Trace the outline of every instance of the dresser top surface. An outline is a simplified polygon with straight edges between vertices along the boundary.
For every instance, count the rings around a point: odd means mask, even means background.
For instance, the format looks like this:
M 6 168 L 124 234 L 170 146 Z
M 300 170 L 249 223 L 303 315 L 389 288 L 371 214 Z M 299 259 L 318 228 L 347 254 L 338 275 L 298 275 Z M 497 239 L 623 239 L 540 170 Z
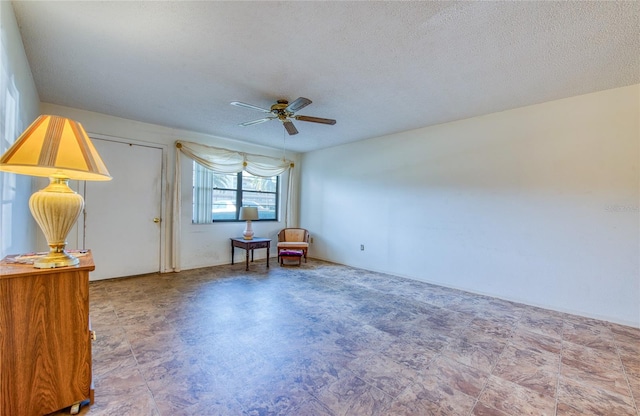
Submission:
M 26 274 L 32 275 L 41 274 L 52 274 L 71 271 L 93 271 L 95 268 L 91 251 L 87 250 L 86 252 L 76 253 L 70 253 L 77 257 L 80 261 L 79 265 L 74 266 L 51 268 L 44 268 L 42 269 L 36 268 L 31 264 L 17 263 L 15 258 L 22 255 L 7 255 L 0 263 L 0 279 L 11 278 Z

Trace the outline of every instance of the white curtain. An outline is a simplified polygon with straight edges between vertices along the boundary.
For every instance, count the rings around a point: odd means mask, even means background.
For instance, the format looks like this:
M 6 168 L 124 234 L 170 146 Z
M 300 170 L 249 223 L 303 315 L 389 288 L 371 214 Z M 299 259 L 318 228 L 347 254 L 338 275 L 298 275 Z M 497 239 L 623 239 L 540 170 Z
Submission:
M 205 223 L 211 221 L 211 202 L 213 198 L 214 178 L 214 173 L 212 170 L 202 167 L 198 163 L 194 172 L 194 193 L 193 197 L 194 203 L 194 210 L 197 215 L 196 219 L 198 223 Z
M 221 173 L 236 173 L 244 170 L 255 176 L 272 177 L 288 171 L 288 188 L 285 195 L 285 227 L 294 226 L 294 212 L 293 207 L 294 201 L 292 195 L 295 188 L 293 170 L 294 165 L 292 161 L 218 148 L 190 142 L 178 140 L 176 144 L 176 157 L 174 187 L 173 210 L 172 255 L 172 266 L 175 271 L 180 271 L 180 260 L 179 256 L 180 250 L 181 222 L 181 170 L 180 157 L 181 153 L 213 171 Z M 206 195 L 199 195 L 202 204 L 207 197 Z

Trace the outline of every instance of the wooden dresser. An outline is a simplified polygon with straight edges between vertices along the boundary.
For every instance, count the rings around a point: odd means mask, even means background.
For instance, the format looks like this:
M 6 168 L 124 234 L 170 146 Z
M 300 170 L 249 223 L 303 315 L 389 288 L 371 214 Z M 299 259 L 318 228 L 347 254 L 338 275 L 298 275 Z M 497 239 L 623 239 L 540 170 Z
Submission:
M 48 269 L 37 269 L 30 265 L 8 263 L 8 256 L 0 264 L 0 415 L 41 416 L 90 399 L 93 404 L 91 338 L 89 323 L 89 272 L 95 269 L 91 253 L 89 252 L 79 257 L 81 263 L 77 266 Z

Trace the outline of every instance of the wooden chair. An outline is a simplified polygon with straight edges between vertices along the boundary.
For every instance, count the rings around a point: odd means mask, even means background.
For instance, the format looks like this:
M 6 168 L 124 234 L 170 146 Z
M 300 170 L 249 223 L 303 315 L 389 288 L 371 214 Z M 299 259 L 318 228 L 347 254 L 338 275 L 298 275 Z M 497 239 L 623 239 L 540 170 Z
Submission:
M 293 250 L 301 250 L 306 264 L 307 260 L 307 253 L 309 245 L 309 234 L 307 230 L 302 228 L 284 228 L 278 235 L 278 241 L 277 245 L 278 255 L 278 261 L 280 261 L 280 252 L 286 250 L 286 251 Z

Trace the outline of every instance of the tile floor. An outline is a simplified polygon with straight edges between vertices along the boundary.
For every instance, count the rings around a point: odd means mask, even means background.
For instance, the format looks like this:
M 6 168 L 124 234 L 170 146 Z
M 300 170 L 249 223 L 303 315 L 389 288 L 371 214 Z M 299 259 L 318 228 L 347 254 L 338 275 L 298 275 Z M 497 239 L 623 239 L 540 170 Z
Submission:
M 89 415 L 457 415 L 471 416 L 572 415 L 640 415 L 640 330 L 457 291 L 415 281 L 314 260 L 299 267 L 272 266 L 267 272 L 264 262 L 256 261 L 246 273 L 243 264 L 91 283 L 91 319 L 98 336 L 93 352 L 96 403 L 80 412 Z

